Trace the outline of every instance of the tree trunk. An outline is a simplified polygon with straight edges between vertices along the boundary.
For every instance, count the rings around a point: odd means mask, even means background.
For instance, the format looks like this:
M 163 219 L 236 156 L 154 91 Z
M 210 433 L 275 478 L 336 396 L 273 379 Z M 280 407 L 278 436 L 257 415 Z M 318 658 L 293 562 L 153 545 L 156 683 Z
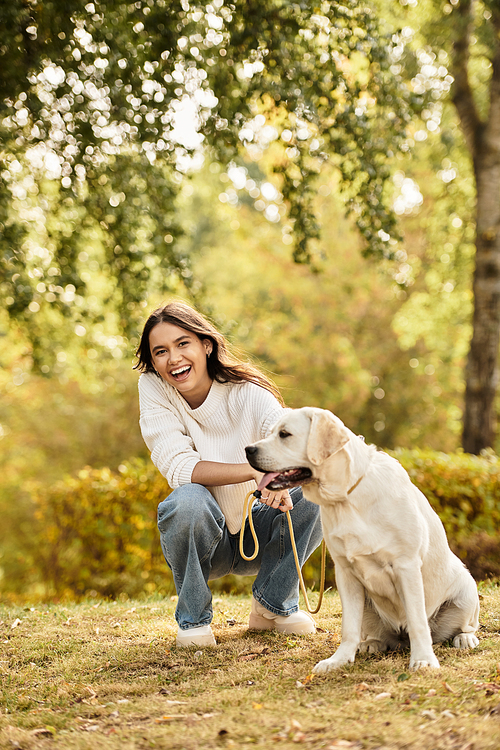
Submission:
M 473 0 L 460 0 L 457 9 L 457 25 L 452 57 L 454 81 L 453 100 L 461 122 L 463 133 L 473 161 L 477 193 L 476 220 L 476 260 L 473 286 L 474 304 L 473 330 L 466 370 L 466 385 L 462 443 L 464 451 L 477 454 L 485 448 L 494 446 L 496 430 L 495 394 L 498 382 L 498 365 L 500 330 L 500 8 L 494 4 L 490 15 L 494 36 L 491 54 L 492 71 L 489 86 L 489 110 L 486 119 L 480 119 L 470 82 L 468 65 L 472 40 L 471 34 L 474 5 Z
M 473 330 L 466 370 L 466 385 L 462 445 L 465 452 L 477 454 L 483 449 L 494 445 L 496 430 L 495 396 L 498 383 L 498 360 L 500 336 L 500 167 L 498 155 L 486 145 L 475 161 L 477 192 L 476 259 L 473 286 L 474 304 Z

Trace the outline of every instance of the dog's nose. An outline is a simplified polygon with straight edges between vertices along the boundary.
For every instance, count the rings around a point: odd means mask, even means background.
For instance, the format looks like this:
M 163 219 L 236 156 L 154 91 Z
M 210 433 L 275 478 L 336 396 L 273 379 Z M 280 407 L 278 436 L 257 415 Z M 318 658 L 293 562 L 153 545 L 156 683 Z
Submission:
M 258 449 L 258 447 L 254 445 L 253 445 L 245 447 L 245 451 L 248 458 L 253 456 L 257 453 Z

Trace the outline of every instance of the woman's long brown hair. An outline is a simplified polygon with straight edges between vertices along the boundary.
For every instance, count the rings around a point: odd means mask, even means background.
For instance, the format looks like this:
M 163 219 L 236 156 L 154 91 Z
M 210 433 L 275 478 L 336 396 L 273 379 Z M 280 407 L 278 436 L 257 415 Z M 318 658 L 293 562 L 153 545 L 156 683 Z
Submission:
M 257 368 L 249 363 L 238 360 L 229 350 L 229 344 L 225 338 L 208 319 L 185 303 L 178 301 L 173 301 L 153 311 L 146 321 L 136 353 L 138 361 L 133 368 L 143 372 L 151 372 L 160 377 L 153 366 L 149 340 L 150 331 L 158 324 L 164 322 L 170 323 L 194 334 L 201 340 L 208 339 L 212 344 L 212 350 L 207 359 L 207 368 L 209 377 L 220 383 L 239 383 L 247 381 L 257 384 L 270 392 L 284 405 L 282 397 L 276 385 Z

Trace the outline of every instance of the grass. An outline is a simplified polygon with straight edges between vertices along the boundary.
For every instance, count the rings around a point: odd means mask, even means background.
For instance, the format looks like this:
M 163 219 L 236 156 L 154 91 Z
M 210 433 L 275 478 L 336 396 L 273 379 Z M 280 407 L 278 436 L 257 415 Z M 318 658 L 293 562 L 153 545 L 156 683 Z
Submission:
M 315 636 L 299 637 L 247 631 L 250 598 L 223 596 L 214 598 L 214 631 L 220 645 L 202 650 L 175 648 L 174 601 L 153 599 L 138 601 L 0 607 L 1 683 L 0 747 L 12 749 L 119 750 L 154 748 L 177 750 L 267 747 L 345 749 L 483 750 L 500 748 L 500 588 L 485 584 L 480 586 L 482 602 L 480 645 L 474 651 L 460 652 L 447 645 L 435 647 L 442 669 L 408 672 L 409 653 L 386 655 L 359 655 L 355 664 L 326 676 L 311 676 L 313 664 L 331 654 L 340 639 L 341 608 L 337 593 L 329 593 L 317 620 L 320 630 Z

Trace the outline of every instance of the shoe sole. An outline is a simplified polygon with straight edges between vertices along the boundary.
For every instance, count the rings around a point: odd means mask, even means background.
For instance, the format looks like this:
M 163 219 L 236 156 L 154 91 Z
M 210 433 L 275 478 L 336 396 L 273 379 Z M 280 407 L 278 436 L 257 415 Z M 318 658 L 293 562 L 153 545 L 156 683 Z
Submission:
M 189 639 L 188 637 L 182 639 L 176 638 L 176 646 L 181 647 L 189 647 L 193 646 L 204 647 L 213 647 L 217 645 L 215 638 L 211 635 L 212 636 L 203 636 L 196 638 Z
M 316 627 L 313 621 L 307 622 L 291 624 L 287 623 L 278 623 L 274 620 L 266 618 L 255 613 L 251 613 L 249 619 L 249 629 L 254 630 L 275 630 L 281 633 L 299 635 L 307 635 L 316 633 Z

